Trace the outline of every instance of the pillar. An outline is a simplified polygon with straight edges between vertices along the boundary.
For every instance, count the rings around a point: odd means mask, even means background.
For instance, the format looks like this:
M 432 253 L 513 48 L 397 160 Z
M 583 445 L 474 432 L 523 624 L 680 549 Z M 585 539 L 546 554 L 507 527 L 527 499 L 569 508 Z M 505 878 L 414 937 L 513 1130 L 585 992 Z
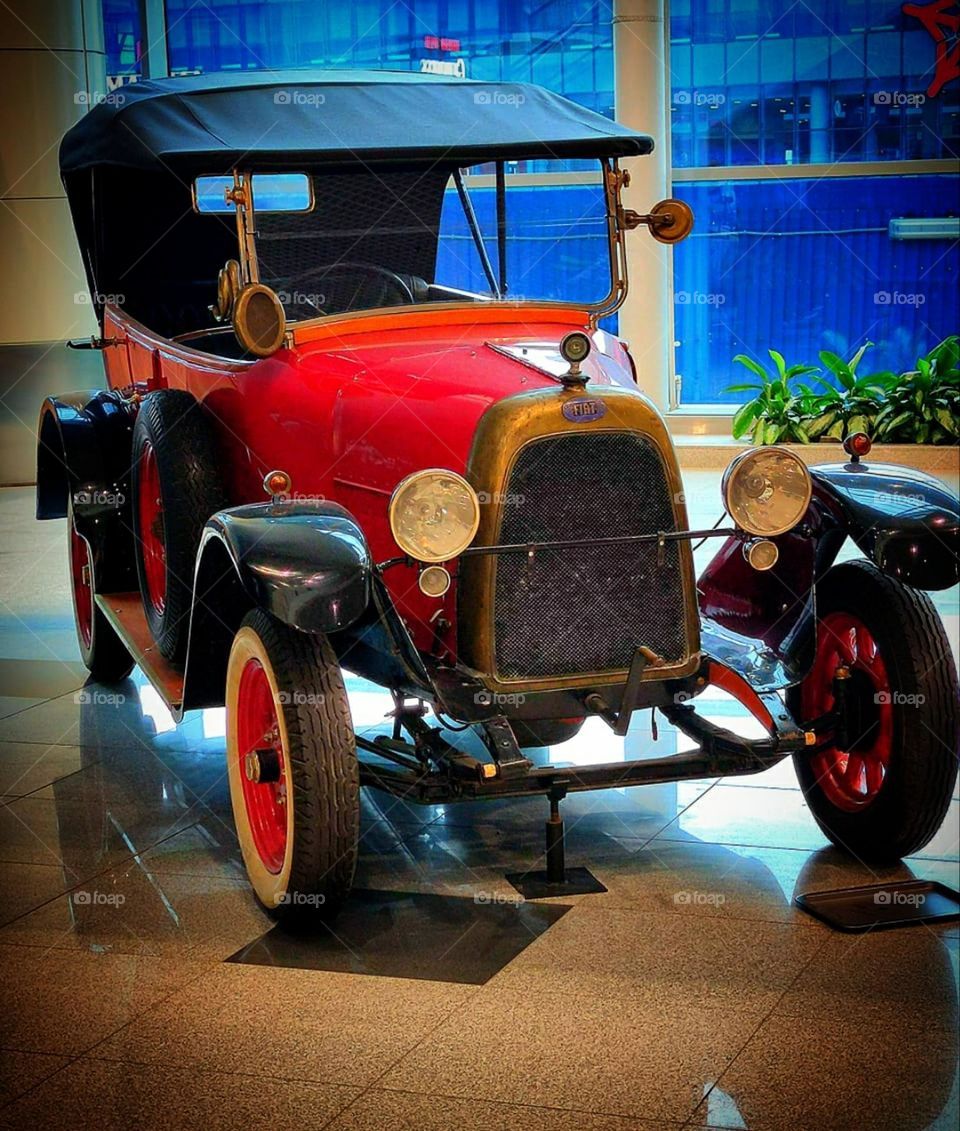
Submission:
M 0 258 L 0 483 L 31 482 L 34 476 L 36 411 L 44 394 L 68 389 L 71 366 L 83 368 L 86 382 L 97 375 L 88 355 L 67 356 L 62 340 L 93 333 L 97 327 L 88 298 L 86 281 L 59 172 L 58 149 L 62 134 L 105 94 L 105 57 L 100 0 L 5 0 L 0 6 Z
M 670 195 L 669 39 L 668 0 L 616 0 L 614 11 L 615 109 L 617 121 L 655 137 L 655 153 L 626 162 L 632 182 L 624 195 L 624 205 L 643 214 L 658 201 Z M 636 365 L 639 387 L 660 405 L 667 405 L 672 374 L 673 336 L 672 266 L 671 249 L 654 241 L 644 226 L 626 234 L 629 293 L 619 313 L 620 336 L 628 343 Z

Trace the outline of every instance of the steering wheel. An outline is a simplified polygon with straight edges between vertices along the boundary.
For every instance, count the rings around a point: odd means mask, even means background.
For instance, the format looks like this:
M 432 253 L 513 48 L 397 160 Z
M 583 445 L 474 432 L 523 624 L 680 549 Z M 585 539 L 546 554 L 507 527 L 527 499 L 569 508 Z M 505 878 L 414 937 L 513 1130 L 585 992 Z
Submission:
M 407 304 L 415 304 L 416 300 L 409 284 L 397 273 L 387 268 L 374 264 L 358 261 L 342 261 L 331 264 L 319 265 L 308 269 L 296 275 L 282 277 L 273 281 L 271 286 L 284 288 L 303 283 L 306 279 L 316 276 L 323 276 L 333 273 L 347 273 L 356 272 L 386 280 L 397 292 L 401 301 Z M 314 302 L 306 300 L 309 305 L 323 314 Z

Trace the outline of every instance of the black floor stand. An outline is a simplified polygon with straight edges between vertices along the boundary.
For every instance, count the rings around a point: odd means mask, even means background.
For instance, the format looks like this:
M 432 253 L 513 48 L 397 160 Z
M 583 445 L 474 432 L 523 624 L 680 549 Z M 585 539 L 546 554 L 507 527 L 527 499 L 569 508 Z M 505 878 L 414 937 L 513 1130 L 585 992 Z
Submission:
M 606 892 L 607 888 L 585 867 L 566 868 L 565 861 L 564 827 L 558 804 L 566 794 L 565 787 L 554 787 L 549 794 L 550 815 L 546 823 L 546 870 L 507 874 L 506 879 L 527 899 L 531 899 Z

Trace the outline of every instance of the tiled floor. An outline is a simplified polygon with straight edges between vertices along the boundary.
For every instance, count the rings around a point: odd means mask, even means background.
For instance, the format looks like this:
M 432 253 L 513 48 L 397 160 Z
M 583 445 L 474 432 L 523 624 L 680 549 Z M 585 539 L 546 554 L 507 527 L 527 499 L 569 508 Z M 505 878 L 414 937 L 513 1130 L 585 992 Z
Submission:
M 912 875 L 958 885 L 958 805 L 927 850 L 896 868 L 869 870 L 829 848 L 804 805 L 788 762 L 756 778 L 576 795 L 565 801 L 569 863 L 588 865 L 609 891 L 524 907 L 503 875 L 534 864 L 542 849 L 544 802 L 527 800 L 418 809 L 368 791 L 357 885 L 364 890 L 339 938 L 294 943 L 275 933 L 249 893 L 239 858 L 223 771 L 223 711 L 196 713 L 177 729 L 139 673 L 119 690 L 85 685 L 74 641 L 61 522 L 35 524 L 29 490 L 0 490 L 0 1125 L 13 1127 L 359 1129 L 589 1131 L 665 1131 L 686 1126 L 753 1129 L 956 1128 L 958 1117 L 958 957 L 960 934 L 955 926 L 852 936 L 836 934 L 792 906 L 795 893 Z M 647 717 L 638 717 L 625 741 L 592 721 L 575 741 L 544 756 L 566 761 L 607 761 L 678 748 L 669 726 L 653 744 Z M 390 701 L 373 687 L 350 681 L 357 729 L 380 727 Z M 716 476 L 687 475 L 694 523 L 715 518 Z M 733 702 L 718 696 L 708 711 L 734 728 L 751 726 Z M 959 623 L 955 590 L 936 599 L 954 640 Z

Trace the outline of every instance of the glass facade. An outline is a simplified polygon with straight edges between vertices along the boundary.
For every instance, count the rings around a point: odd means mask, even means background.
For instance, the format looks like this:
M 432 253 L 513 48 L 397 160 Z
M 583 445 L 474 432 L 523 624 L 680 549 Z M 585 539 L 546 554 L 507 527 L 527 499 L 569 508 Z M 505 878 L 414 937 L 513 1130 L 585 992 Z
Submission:
M 724 391 L 743 377 L 731 358 L 741 352 L 765 362 L 772 347 L 794 362 L 816 363 L 821 348 L 849 356 L 866 340 L 876 343 L 864 365 L 901 371 L 960 325 L 957 309 L 958 257 L 956 238 L 901 240 L 890 237 L 890 221 L 901 217 L 943 219 L 960 215 L 957 176 L 911 176 L 910 161 L 955 159 L 960 129 L 960 86 L 937 61 L 941 30 L 924 6 L 866 0 L 833 0 L 815 5 L 786 5 L 768 0 L 672 0 L 670 32 L 673 192 L 692 204 L 698 219 L 693 236 L 674 251 L 676 370 L 681 405 L 721 404 L 745 398 Z M 897 176 L 858 176 L 857 164 L 898 161 Z M 768 166 L 761 180 L 724 179 L 723 167 Z M 782 167 L 826 164 L 834 175 L 806 178 Z M 708 181 L 684 175 L 688 168 L 716 170 Z
M 382 0 L 355 0 L 340 4 L 300 0 L 167 0 L 169 65 L 172 73 L 294 67 L 366 67 L 413 70 L 444 66 L 473 79 L 532 82 L 553 89 L 609 117 L 613 114 L 612 14 L 609 5 L 582 0 L 544 0 L 535 4 L 515 4 L 490 0 L 409 0 L 401 4 Z
M 141 33 L 137 0 L 102 0 L 107 75 L 113 84 L 118 84 L 140 74 Z
M 955 157 L 960 130 L 960 84 L 955 82 L 938 89 L 936 38 L 921 19 L 901 10 L 901 4 L 872 0 L 828 0 L 824 3 L 786 5 L 769 0 L 671 0 L 672 158 L 675 167 L 905 160 Z
M 724 386 L 747 379 L 731 358 L 741 352 L 767 364 L 769 347 L 780 351 L 788 362 L 818 363 L 818 350 L 827 349 L 849 358 L 865 340 L 875 343 L 865 356 L 862 372 L 910 369 L 918 356 L 958 328 L 958 258 L 955 241 L 889 238 L 889 219 L 957 213 L 956 181 L 944 176 L 872 177 L 700 182 L 675 186 L 674 193 L 691 204 L 698 218 L 694 233 L 675 250 L 676 369 L 681 378 L 681 403 L 716 403 L 745 398 L 724 393 Z

